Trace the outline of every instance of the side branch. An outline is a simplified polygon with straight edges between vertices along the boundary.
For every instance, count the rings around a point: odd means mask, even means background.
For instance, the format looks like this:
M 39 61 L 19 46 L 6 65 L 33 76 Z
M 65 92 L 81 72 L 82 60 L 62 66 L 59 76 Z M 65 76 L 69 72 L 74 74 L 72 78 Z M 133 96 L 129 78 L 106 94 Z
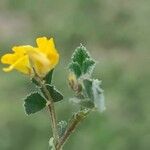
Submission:
M 77 127 L 79 123 L 83 121 L 87 116 L 89 114 L 90 110 L 85 111 L 87 112 L 81 111 L 74 115 L 70 121 L 69 125 L 62 137 L 61 137 L 59 142 L 56 144 L 56 148 L 57 150 L 61 150 L 61 149 L 70 136 L 74 131 Z

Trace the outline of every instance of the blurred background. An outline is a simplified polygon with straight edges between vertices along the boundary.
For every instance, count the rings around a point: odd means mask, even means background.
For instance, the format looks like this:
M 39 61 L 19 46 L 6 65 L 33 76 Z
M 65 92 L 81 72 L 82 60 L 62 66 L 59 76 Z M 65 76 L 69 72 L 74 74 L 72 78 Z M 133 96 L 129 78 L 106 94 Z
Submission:
M 7 52 L 11 51 L 12 46 L 26 44 L 35 45 L 35 39 L 41 36 L 54 37 L 56 45 L 61 57 L 60 63 L 55 70 L 55 76 L 53 81 L 57 86 L 58 89 L 64 93 L 65 97 L 64 101 L 57 104 L 57 111 L 59 115 L 58 119 L 67 120 L 77 108 L 68 102 L 68 98 L 72 96 L 71 90 L 68 87 L 66 76 L 68 75 L 67 66 L 70 60 L 71 55 L 76 47 L 81 43 L 85 45 L 95 59 L 99 61 L 94 73 L 95 78 L 101 79 L 105 93 L 106 104 L 107 110 L 103 113 L 94 112 L 83 122 L 72 136 L 65 146 L 64 150 L 150 150 L 150 100 L 150 32 L 150 1 L 128 0 L 63 0 L 59 1 L 49 0 L 0 0 L 0 56 Z M 29 92 L 33 90 L 33 86 L 27 77 L 15 71 L 7 74 L 2 71 L 2 65 L 0 65 L 1 69 L 0 74 L 0 150 L 48 150 L 48 141 L 51 135 L 49 118 L 48 113 L 44 110 L 34 115 L 28 116 L 24 115 L 23 103 L 23 99 Z

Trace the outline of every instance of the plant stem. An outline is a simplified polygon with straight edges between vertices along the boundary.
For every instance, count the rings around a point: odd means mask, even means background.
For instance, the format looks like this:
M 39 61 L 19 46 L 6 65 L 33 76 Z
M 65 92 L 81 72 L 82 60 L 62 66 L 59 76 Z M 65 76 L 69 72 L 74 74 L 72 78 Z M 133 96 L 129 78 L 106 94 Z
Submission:
M 59 142 L 59 137 L 57 129 L 57 123 L 56 114 L 55 110 L 54 103 L 50 94 L 45 84 L 41 78 L 37 76 L 36 75 L 35 79 L 39 84 L 45 97 L 47 98 L 48 103 L 47 107 L 48 105 L 48 108 L 50 115 L 51 122 L 52 126 L 51 126 L 54 139 L 55 144 L 56 143 Z
M 56 143 L 59 141 L 59 138 L 57 130 L 57 126 L 56 117 L 55 108 L 53 104 L 54 103 L 52 103 L 48 105 L 48 109 L 50 113 L 50 117 L 51 115 L 50 119 L 51 117 L 52 129 L 54 140 Z
M 68 129 L 66 131 L 63 136 L 60 140 L 60 141 L 56 146 L 57 150 L 60 150 L 63 146 L 71 134 L 75 129 L 77 126 L 79 122 L 75 120 L 74 120 L 70 125 Z
M 65 143 L 68 139 L 70 136 L 74 131 L 80 122 L 84 120 L 89 113 L 91 111 L 87 111 L 84 115 L 82 111 L 79 112 L 75 115 L 74 115 L 70 121 L 69 125 L 62 137 L 61 136 L 60 140 L 56 145 L 56 150 L 61 150 Z

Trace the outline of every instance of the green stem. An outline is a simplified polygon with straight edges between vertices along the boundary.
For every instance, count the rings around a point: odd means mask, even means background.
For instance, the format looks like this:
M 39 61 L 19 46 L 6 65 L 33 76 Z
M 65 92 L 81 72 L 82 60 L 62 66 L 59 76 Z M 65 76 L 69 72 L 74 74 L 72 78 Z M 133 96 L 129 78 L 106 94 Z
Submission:
M 55 143 L 59 142 L 59 137 L 57 129 L 57 123 L 56 114 L 55 110 L 54 103 L 50 94 L 44 82 L 40 77 L 36 76 L 34 77 L 35 79 L 39 84 L 42 89 L 42 91 L 45 97 L 47 98 L 48 103 L 47 107 L 48 105 L 49 114 L 50 112 L 50 117 L 52 125 L 52 131 Z
M 56 117 L 55 108 L 53 104 L 54 103 L 48 105 L 48 109 L 50 113 L 51 118 L 50 116 L 52 124 L 52 129 L 54 140 L 56 143 L 59 141 L 59 138 L 57 130 L 57 124 Z
M 74 115 L 70 121 L 69 125 L 62 137 L 61 136 L 60 140 L 56 145 L 56 150 L 61 150 L 63 147 L 65 143 L 73 132 L 74 132 L 79 123 L 85 119 L 89 113 L 90 111 L 89 110 L 85 113 L 81 112 L 83 111 L 76 113 L 78 114 Z

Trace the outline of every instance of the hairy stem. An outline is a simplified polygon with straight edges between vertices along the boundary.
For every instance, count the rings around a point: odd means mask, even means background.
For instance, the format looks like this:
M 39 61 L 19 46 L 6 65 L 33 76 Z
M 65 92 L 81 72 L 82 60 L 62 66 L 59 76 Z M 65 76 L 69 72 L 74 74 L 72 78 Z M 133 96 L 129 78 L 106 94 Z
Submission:
M 47 104 L 50 115 L 51 122 L 52 126 L 51 126 L 54 139 L 55 144 L 56 143 L 59 142 L 59 137 L 57 129 L 57 123 L 56 114 L 55 110 L 54 103 L 50 94 L 44 82 L 40 77 L 36 76 L 35 79 L 39 84 L 45 97 L 46 97 L 48 102 Z
M 48 109 L 50 113 L 52 125 L 53 138 L 54 137 L 56 143 L 59 139 L 58 132 L 57 133 L 57 128 L 56 115 L 55 111 L 54 106 L 53 104 L 49 104 L 48 107 Z
M 69 125 L 62 137 L 61 137 L 59 142 L 56 144 L 56 148 L 57 150 L 61 150 L 65 143 L 73 132 L 74 132 L 79 123 L 85 119 L 89 113 L 91 111 L 87 111 L 86 113 L 83 113 L 81 110 L 81 112 L 79 112 L 75 115 L 74 115 L 70 121 Z

